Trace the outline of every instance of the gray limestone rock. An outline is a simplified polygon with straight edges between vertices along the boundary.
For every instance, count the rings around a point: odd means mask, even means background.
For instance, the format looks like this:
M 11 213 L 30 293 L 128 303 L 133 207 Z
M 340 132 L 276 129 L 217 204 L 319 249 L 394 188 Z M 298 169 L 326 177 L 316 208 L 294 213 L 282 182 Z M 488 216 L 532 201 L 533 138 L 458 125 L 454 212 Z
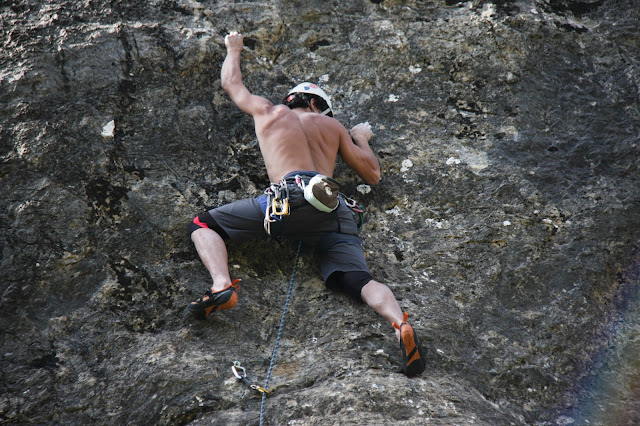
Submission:
M 220 87 L 219 72 L 225 53 L 223 36 L 234 29 L 245 34 L 244 81 L 252 91 L 277 103 L 291 86 L 303 80 L 319 82 L 332 97 L 337 119 L 348 127 L 369 120 L 376 133 L 371 145 L 381 161 L 383 179 L 375 188 L 364 184 L 341 162 L 335 177 L 367 210 L 361 236 L 373 275 L 393 289 L 428 351 L 427 371 L 411 380 L 399 373 L 400 353 L 391 327 L 365 306 L 325 289 L 312 254 L 303 252 L 265 406 L 265 424 L 481 424 L 638 424 L 640 259 L 640 147 L 640 13 L 635 0 L 432 1 L 406 0 L 229 2 L 223 1 L 24 0 L 0 3 L 0 99 L 1 349 L 0 422 L 45 424 L 258 424 L 261 397 L 234 377 L 230 367 L 238 359 L 256 384 L 264 383 L 295 258 L 294 244 L 266 241 L 229 247 L 233 276 L 242 279 L 238 307 L 198 323 L 185 314 L 184 307 L 207 287 L 209 278 L 191 244 L 187 226 L 192 217 L 206 209 L 260 193 L 268 183 L 250 119 L 238 110 Z

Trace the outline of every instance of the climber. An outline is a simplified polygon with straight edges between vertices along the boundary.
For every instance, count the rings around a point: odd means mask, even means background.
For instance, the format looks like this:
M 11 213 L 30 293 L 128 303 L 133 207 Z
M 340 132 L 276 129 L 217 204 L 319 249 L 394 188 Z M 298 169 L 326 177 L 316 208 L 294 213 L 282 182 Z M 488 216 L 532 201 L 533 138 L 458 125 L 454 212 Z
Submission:
M 236 105 L 254 118 L 255 131 L 271 185 L 262 196 L 237 201 L 200 214 L 190 224 L 191 237 L 198 253 L 213 280 L 211 288 L 201 297 L 187 307 L 197 319 L 205 319 L 214 311 L 233 308 L 237 302 L 238 279 L 232 282 L 229 272 L 226 241 L 241 242 L 268 234 L 300 241 L 316 250 L 324 282 L 329 288 L 341 290 L 359 301 L 363 301 L 392 325 L 399 341 L 403 358 L 402 369 L 407 376 L 419 375 L 425 368 L 425 361 L 414 331 L 389 287 L 373 279 L 365 260 L 354 215 L 342 196 L 338 196 L 338 185 L 332 178 L 338 153 L 351 168 L 368 184 L 377 184 L 380 178 L 379 163 L 368 142 L 373 134 L 368 123 L 360 123 L 348 131 L 334 117 L 331 101 L 323 90 L 311 83 L 302 83 L 291 90 L 283 100 L 284 105 L 274 105 L 265 98 L 251 94 L 243 83 L 240 63 L 244 37 L 233 31 L 224 38 L 227 54 L 221 69 L 221 85 Z

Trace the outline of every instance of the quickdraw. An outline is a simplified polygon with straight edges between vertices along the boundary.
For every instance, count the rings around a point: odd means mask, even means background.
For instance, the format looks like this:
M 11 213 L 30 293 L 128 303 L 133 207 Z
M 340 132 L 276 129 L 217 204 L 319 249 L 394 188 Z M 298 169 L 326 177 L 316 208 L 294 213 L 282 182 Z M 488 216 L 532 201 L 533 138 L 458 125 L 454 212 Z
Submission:
M 265 211 L 264 225 L 265 231 L 271 236 L 271 223 L 282 220 L 282 217 L 290 214 L 289 191 L 285 180 L 283 178 L 278 184 L 273 183 L 263 192 L 268 196 Z
M 362 206 L 358 205 L 357 201 L 355 199 L 348 197 L 341 193 L 346 205 L 355 212 L 360 213 L 364 213 Z
M 264 192 L 267 196 L 267 200 L 264 221 L 264 227 L 266 232 L 271 236 L 271 224 L 277 221 L 281 221 L 283 217 L 289 215 L 291 210 L 289 200 L 289 189 L 286 181 L 283 177 L 279 183 L 272 183 Z M 356 200 L 347 196 L 340 192 L 339 197 L 343 199 L 345 203 L 358 217 L 357 225 L 359 230 L 362 226 L 364 217 L 364 209 L 358 204 Z M 294 179 L 298 187 L 304 191 L 307 185 L 300 175 L 295 175 Z
M 243 382 L 250 388 L 261 393 L 269 395 L 270 391 L 258 385 L 251 383 L 246 377 L 246 368 L 242 367 L 240 361 L 234 361 L 233 363 L 232 370 L 235 377 Z

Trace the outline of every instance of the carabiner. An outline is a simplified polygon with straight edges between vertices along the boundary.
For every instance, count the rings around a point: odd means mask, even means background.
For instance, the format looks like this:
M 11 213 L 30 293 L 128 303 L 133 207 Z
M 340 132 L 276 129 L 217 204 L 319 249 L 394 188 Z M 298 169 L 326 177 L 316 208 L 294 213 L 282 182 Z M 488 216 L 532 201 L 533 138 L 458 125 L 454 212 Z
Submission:
M 253 384 L 255 385 L 250 385 L 251 389 L 255 390 L 262 393 L 269 394 L 270 392 L 270 391 L 260 386 Z
M 304 181 L 302 179 L 300 175 L 295 175 L 295 181 L 299 188 L 303 190 L 305 189 L 306 185 Z
M 347 207 L 352 208 L 356 207 L 357 205 L 357 203 L 355 199 L 349 197 L 343 196 L 343 198 Z
M 242 367 L 239 361 L 234 361 L 233 363 L 232 370 L 237 379 L 244 380 L 246 377 L 246 368 Z M 238 374 L 238 370 L 242 370 L 242 375 Z
M 277 216 L 289 215 L 290 211 L 289 210 L 289 205 L 288 198 L 280 199 L 276 199 L 275 197 L 272 201 L 272 207 L 271 205 L 272 214 L 276 215 Z

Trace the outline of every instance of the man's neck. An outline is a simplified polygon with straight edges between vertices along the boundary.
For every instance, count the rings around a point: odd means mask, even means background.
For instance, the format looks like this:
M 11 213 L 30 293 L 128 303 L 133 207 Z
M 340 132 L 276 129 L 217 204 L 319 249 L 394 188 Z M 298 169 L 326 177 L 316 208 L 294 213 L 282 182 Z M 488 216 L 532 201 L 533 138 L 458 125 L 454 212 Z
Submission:
M 312 111 L 311 108 L 305 108 L 300 107 L 292 109 L 293 112 L 299 115 L 306 113 L 314 112 L 316 111 Z

